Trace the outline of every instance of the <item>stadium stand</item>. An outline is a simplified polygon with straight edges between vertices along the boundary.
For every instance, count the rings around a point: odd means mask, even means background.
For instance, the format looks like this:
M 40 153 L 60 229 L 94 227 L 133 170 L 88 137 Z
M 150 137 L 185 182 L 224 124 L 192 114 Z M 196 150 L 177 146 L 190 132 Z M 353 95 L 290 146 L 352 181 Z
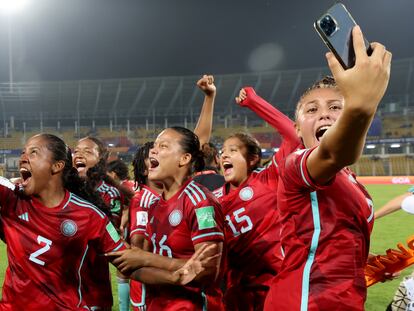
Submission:
M 15 82 L 12 89 L 7 82 L 0 85 L 0 97 L 2 125 L 0 131 L 3 138 L 0 143 L 4 166 L 8 157 L 18 152 L 26 138 L 40 132 L 50 132 L 63 138 L 72 148 L 79 138 L 90 135 L 99 137 L 110 147 L 119 152 L 133 153 L 134 147 L 155 138 L 162 128 L 177 125 L 194 128 L 204 97 L 195 84 L 199 76 L 183 76 L 181 77 L 164 77 L 47 82 Z M 220 146 L 224 138 L 237 131 L 246 131 L 254 135 L 268 153 L 281 144 L 280 136 L 270 127 L 248 110 L 235 105 L 234 99 L 242 86 L 249 85 L 254 87 L 258 93 L 287 115 L 293 117 L 296 104 L 303 91 L 316 80 L 327 74 L 327 68 L 314 68 L 308 69 L 238 74 L 216 75 L 215 80 L 218 91 L 215 108 L 214 127 L 212 141 Z M 409 157 L 414 156 L 414 131 L 413 127 L 414 105 L 414 58 L 393 61 L 392 74 L 388 90 L 370 130 L 369 139 L 373 147 L 365 150 L 365 156 L 353 167 L 359 175 L 382 175 L 386 174 L 399 175 L 414 174 L 413 160 Z M 402 146 L 390 148 L 393 143 L 397 143 Z

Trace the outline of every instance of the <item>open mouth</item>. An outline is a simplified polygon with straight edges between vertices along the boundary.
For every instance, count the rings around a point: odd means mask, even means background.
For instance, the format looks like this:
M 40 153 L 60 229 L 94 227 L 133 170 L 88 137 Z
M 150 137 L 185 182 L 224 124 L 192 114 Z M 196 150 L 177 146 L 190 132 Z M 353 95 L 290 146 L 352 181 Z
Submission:
M 77 170 L 84 168 L 86 168 L 86 164 L 83 162 L 78 161 L 74 163 L 76 164 L 75 165 L 76 169 L 79 169 Z
M 32 174 L 29 170 L 25 168 L 21 168 L 20 170 L 20 174 L 22 179 L 22 185 L 25 186 L 28 184 L 32 176 Z
M 231 173 L 233 168 L 233 164 L 232 164 L 229 162 L 223 162 L 223 164 L 222 164 L 224 172 L 223 171 L 224 175 L 227 175 Z
M 319 128 L 318 128 L 316 132 L 316 138 L 319 142 L 320 140 L 325 133 L 330 127 L 331 126 L 323 126 Z
M 150 161 L 150 169 L 154 169 L 159 166 L 159 164 L 158 160 L 154 159 L 156 158 L 151 158 L 149 159 Z

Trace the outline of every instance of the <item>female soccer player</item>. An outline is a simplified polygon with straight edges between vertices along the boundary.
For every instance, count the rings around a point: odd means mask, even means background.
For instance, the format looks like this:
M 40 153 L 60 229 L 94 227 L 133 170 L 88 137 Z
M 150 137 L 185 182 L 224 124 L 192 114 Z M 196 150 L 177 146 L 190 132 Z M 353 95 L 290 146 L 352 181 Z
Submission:
M 194 133 L 187 129 L 179 127 L 173 127 L 166 129 L 158 136 L 150 153 L 150 165 L 148 177 L 150 181 L 162 184 L 163 192 L 158 202 L 150 207 L 148 214 L 148 223 L 146 231 L 147 240 L 145 248 L 152 253 L 135 249 L 112 254 L 119 257 L 114 260 L 120 267 L 121 271 L 128 272 L 140 268 L 133 273 L 131 277 L 147 284 L 147 310 L 203 310 L 208 307 L 208 310 L 222 310 L 222 297 L 219 287 L 219 278 L 224 236 L 223 231 L 223 218 L 219 204 L 212 194 L 192 181 L 191 176 L 194 171 L 202 169 L 203 159 L 198 138 Z M 209 251 L 209 256 L 213 258 L 203 273 L 199 274 L 190 286 L 177 286 L 176 281 L 172 278 L 171 271 L 181 267 L 182 263 L 196 251 L 206 245 L 214 245 Z
M 131 202 L 129 209 L 129 240 L 132 248 L 136 248 L 143 249 L 144 245 L 146 228 L 148 220 L 148 209 L 159 200 L 159 195 L 162 191 L 162 186 L 148 180 L 148 174 L 150 166 L 149 155 L 149 151 L 153 146 L 153 142 L 148 142 L 138 148 L 133 160 L 134 176 L 137 191 Z M 130 300 L 134 311 L 140 311 L 145 310 L 145 285 L 140 282 L 131 279 L 130 284 Z
M 388 83 L 390 72 L 391 53 L 378 43 L 372 43 L 373 53 L 368 57 L 360 27 L 353 28 L 353 44 L 356 56 L 356 64 L 352 69 L 344 70 L 331 52 L 327 54 L 328 64 L 335 79 L 324 79 L 308 89 L 299 101 L 296 111 L 296 123 L 298 135 L 302 140 L 306 149 L 291 153 L 280 167 L 280 180 L 278 190 L 278 207 L 281 217 L 281 242 L 285 255 L 281 269 L 274 281 L 266 299 L 265 310 L 363 310 L 366 293 L 364 274 L 364 267 L 368 257 L 369 238 L 373 223 L 373 208 L 371 199 L 362 185 L 357 182 L 353 173 L 346 167 L 356 161 L 362 152 L 367 132 Z
M 79 310 L 87 306 L 81 292 L 82 282 L 79 272 L 83 265 L 86 254 L 92 249 L 99 254 L 125 247 L 112 224 L 102 212 L 86 200 L 103 203 L 97 195 L 82 182 L 72 164 L 71 152 L 64 142 L 56 136 L 48 134 L 40 134 L 30 138 L 23 149 L 19 163 L 21 178 L 21 186 L 16 186 L 4 178 L 0 178 L 0 211 L 6 240 L 9 266 L 5 277 L 2 300 L 0 306 L 0 310 Z
M 137 150 L 133 163 L 134 168 L 135 182 L 137 186 L 137 192 L 130 205 L 129 219 L 130 227 L 130 238 L 131 246 L 142 249 L 145 237 L 145 231 L 148 219 L 147 215 L 149 207 L 157 201 L 162 189 L 162 185 L 153 182 L 148 179 L 148 174 L 150 165 L 149 160 L 149 149 L 153 146 L 153 142 L 145 144 Z M 204 75 L 196 82 L 197 86 L 204 94 L 204 100 L 201 111 L 194 133 L 196 133 L 200 141 L 207 143 L 210 139 L 212 128 L 212 117 L 216 93 L 216 88 L 214 84 L 214 77 L 210 75 Z M 134 310 L 142 310 L 145 306 L 145 285 L 131 279 L 131 286 L 130 297 Z M 123 215 L 123 219 L 121 222 L 121 231 L 123 227 L 123 224 L 128 222 Z
M 277 161 L 281 156 L 286 148 L 294 148 L 290 152 L 297 148 L 300 142 L 296 135 L 293 122 L 287 117 L 257 95 L 252 88 L 243 88 L 236 100 L 239 104 L 251 109 L 267 121 L 280 132 L 284 139 L 284 144 L 279 153 L 275 154 L 267 167 L 259 169 L 261 158 L 261 149 L 257 141 L 248 134 L 238 133 L 232 135 L 226 139 L 223 145 L 221 159 L 221 166 L 224 173 L 226 184 L 222 187 L 214 191 L 220 202 L 227 222 L 225 230 L 228 254 L 226 270 L 227 288 L 224 301 L 228 310 L 262 310 L 270 281 L 276 274 L 279 268 L 282 257 L 279 240 L 280 225 L 278 223 L 277 198 L 275 190 L 278 182 L 278 166 Z
M 110 209 L 110 216 L 117 229 L 119 228 L 123 206 L 132 197 L 133 193 L 127 189 L 116 185 L 112 178 L 107 175 L 107 165 L 108 153 L 107 149 L 99 139 L 92 137 L 86 137 L 79 140 L 77 145 L 74 150 L 73 166 L 78 170 L 79 175 L 85 179 L 92 189 L 97 191 Z M 84 282 L 84 296 L 90 308 L 100 308 L 100 310 L 111 310 L 113 302 L 110 278 L 109 267 L 107 259 L 93 252 L 89 252 L 85 260 L 85 264 L 82 271 L 82 275 Z M 129 309 L 129 280 L 117 271 L 118 297 L 121 311 Z

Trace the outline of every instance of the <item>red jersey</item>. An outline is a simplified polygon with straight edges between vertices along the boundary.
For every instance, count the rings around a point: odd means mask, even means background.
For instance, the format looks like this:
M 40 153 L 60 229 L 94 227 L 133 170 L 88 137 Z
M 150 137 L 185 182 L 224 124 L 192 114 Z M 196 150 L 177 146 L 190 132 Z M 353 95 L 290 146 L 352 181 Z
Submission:
M 122 186 L 132 191 L 135 191 L 135 183 L 133 181 L 126 179 L 120 182 L 121 186 Z
M 276 192 L 278 177 L 278 169 L 274 156 L 267 167 L 258 169 L 252 172 L 247 180 L 236 189 L 227 192 L 227 184 L 213 192 L 219 198 L 226 221 L 225 232 L 227 250 L 227 264 L 226 268 L 227 288 L 224 301 L 229 310 L 262 310 L 266 294 L 271 280 L 276 274 L 279 269 L 282 258 L 279 236 L 280 228 L 278 221 L 277 198 Z
M 341 169 L 328 185 L 321 186 L 311 180 L 306 165 L 308 156 L 315 149 L 303 149 L 288 156 L 284 165 L 280 167 L 280 180 L 278 190 L 278 206 L 282 223 L 281 240 L 285 255 L 280 272 L 274 280 L 266 300 L 265 310 L 363 310 L 366 293 L 364 270 L 368 254 L 370 233 L 373 226 L 373 206 L 371 198 L 363 186 L 355 180 L 355 175 L 348 169 Z
M 119 216 L 120 215 L 123 202 L 121 195 L 118 189 L 115 187 L 109 184 L 104 181 L 101 181 L 96 189 L 96 190 L 104 201 L 111 209 L 111 213 Z
M 130 238 L 134 235 L 141 235 L 145 236 L 146 228 L 148 220 L 148 212 L 149 208 L 159 200 L 159 194 L 148 187 L 144 185 L 140 185 L 140 190 L 135 195 L 131 201 L 129 210 L 130 214 Z M 130 301 L 132 306 L 134 310 L 141 311 L 145 309 L 145 285 L 140 282 L 130 279 Z
M 102 256 L 93 250 L 90 250 L 87 255 L 81 273 L 83 281 L 84 294 L 84 298 L 89 308 L 101 310 L 111 310 L 113 303 L 112 291 L 110 278 L 109 263 L 108 259 L 106 257 Z M 120 193 L 118 189 L 102 181 L 101 181 L 97 188 L 99 194 L 105 203 L 111 207 L 111 214 L 116 216 L 116 220 L 119 219 L 119 215 L 121 208 L 122 202 Z M 113 216 L 112 219 L 114 221 Z
M 174 258 L 190 258 L 195 252 L 194 245 L 205 242 L 215 241 L 224 242 L 224 221 L 220 206 L 214 196 L 205 188 L 189 179 L 173 197 L 166 201 L 161 198 L 157 204 L 152 205 L 149 211 L 148 218 L 149 219 L 146 236 L 152 247 L 153 253 Z M 160 286 L 147 285 L 148 294 L 147 305 L 147 311 L 156 310 L 208 310 L 223 310 L 221 293 L 218 280 L 210 285 L 202 288 L 189 285 L 183 286 L 160 285 Z
M 1 310 L 84 310 L 86 304 L 82 295 L 82 279 L 80 274 L 86 254 L 93 248 L 101 254 L 125 248 L 124 244 L 107 217 L 92 204 L 67 191 L 65 197 L 59 205 L 53 208 L 45 207 L 33 197 L 24 197 L 17 193 L 15 186 L 4 178 L 0 178 L 0 211 L 4 227 L 7 249 L 9 267 L 5 277 L 2 300 L 0 304 Z

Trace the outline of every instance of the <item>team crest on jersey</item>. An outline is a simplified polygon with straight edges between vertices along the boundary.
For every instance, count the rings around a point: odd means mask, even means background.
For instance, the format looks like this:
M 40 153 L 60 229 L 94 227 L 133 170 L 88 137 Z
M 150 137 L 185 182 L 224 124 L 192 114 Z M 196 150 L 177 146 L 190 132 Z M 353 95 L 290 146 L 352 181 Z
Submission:
M 180 224 L 182 220 L 183 216 L 182 212 L 179 210 L 174 210 L 170 213 L 169 218 L 169 222 L 172 226 L 176 226 Z
M 64 220 L 61 225 L 61 231 L 64 236 L 70 237 L 74 235 L 77 231 L 78 228 L 77 227 L 76 223 L 72 220 Z
M 252 199 L 254 194 L 253 189 L 250 187 L 246 187 L 242 189 L 239 194 L 240 199 L 244 201 L 248 201 Z

